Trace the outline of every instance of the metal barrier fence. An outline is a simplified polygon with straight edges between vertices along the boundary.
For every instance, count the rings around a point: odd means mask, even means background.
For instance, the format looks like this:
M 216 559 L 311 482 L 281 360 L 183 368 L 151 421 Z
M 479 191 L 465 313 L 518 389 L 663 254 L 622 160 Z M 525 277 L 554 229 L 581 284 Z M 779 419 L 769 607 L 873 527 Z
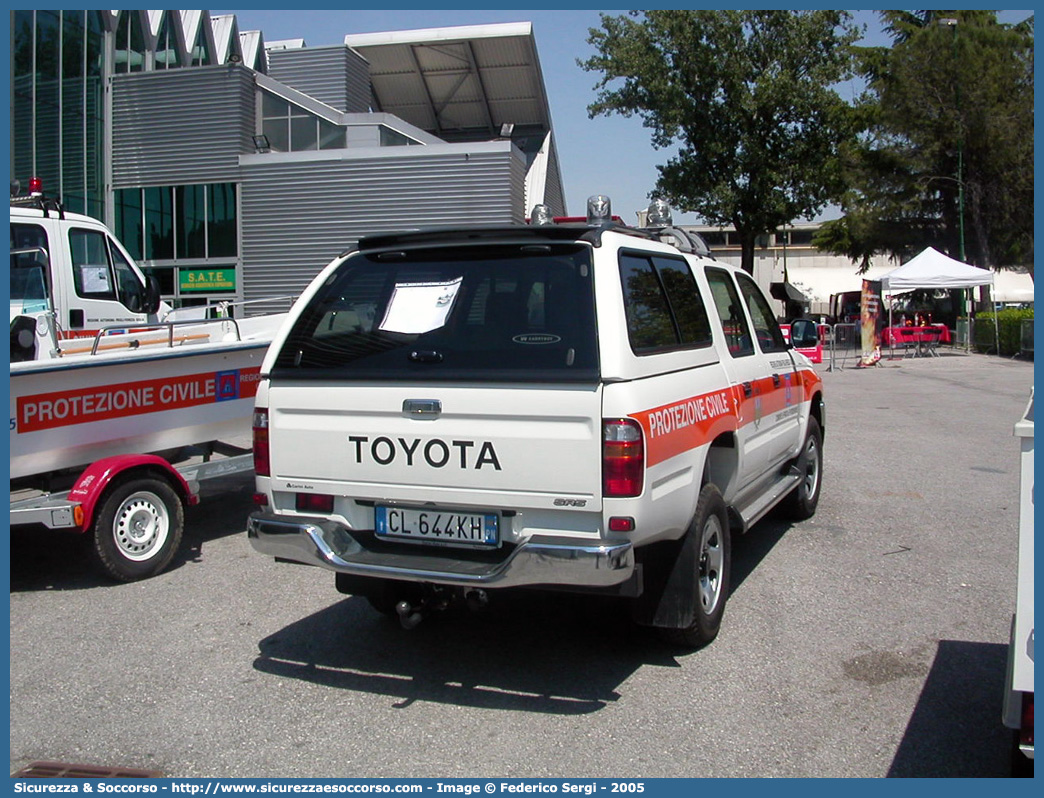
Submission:
M 847 323 L 834 325 L 822 324 L 818 325 L 820 340 L 823 347 L 823 364 L 827 371 L 844 368 L 849 361 L 858 362 L 863 356 L 861 324 Z M 955 336 L 952 330 L 949 346 L 955 350 L 967 348 L 968 320 L 959 320 Z M 1022 329 L 1022 352 L 1032 356 L 1032 320 L 1027 320 L 1029 328 L 1028 333 L 1026 323 Z M 895 357 L 901 352 L 904 357 L 909 353 L 904 345 L 887 347 L 882 344 L 879 355 L 883 358 Z M 974 319 L 971 329 L 974 333 Z
M 862 355 L 861 329 L 859 325 L 852 323 L 819 326 L 820 338 L 828 355 L 826 358 L 828 371 L 843 368 L 849 357 L 858 360 Z

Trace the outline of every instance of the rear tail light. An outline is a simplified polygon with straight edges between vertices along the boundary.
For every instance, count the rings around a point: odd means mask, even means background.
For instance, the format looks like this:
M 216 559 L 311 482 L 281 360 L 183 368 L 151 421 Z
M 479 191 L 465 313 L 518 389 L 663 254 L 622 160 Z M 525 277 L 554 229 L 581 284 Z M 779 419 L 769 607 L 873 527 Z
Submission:
M 270 465 L 268 423 L 268 409 L 254 409 L 252 429 L 253 433 L 253 455 L 255 475 L 260 476 L 270 476 Z
M 603 497 L 623 498 L 640 496 L 644 485 L 644 450 L 642 429 L 638 423 L 632 419 L 612 419 L 603 421 Z
M 1020 733 L 1020 744 L 1026 746 L 1034 746 L 1034 697 L 1033 693 L 1023 693 L 1023 702 Z
M 298 512 L 316 512 L 328 514 L 333 512 L 334 506 L 334 495 L 297 493 L 295 496 L 295 507 Z

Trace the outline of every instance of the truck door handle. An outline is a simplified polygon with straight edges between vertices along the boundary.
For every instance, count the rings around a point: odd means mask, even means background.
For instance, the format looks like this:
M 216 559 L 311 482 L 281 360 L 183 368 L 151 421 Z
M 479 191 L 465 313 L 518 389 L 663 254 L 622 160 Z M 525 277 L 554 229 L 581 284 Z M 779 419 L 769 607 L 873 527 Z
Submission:
M 752 382 L 744 382 L 742 385 L 745 397 L 747 398 L 751 397 L 752 393 Z
M 774 387 L 780 387 L 781 381 L 779 374 L 773 374 L 772 376 Z

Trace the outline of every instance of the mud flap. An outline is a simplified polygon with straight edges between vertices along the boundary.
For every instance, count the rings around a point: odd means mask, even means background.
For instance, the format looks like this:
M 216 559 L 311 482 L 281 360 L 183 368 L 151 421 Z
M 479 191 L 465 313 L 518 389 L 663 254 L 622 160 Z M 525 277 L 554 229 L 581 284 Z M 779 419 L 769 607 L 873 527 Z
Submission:
M 696 533 L 691 526 L 681 540 L 658 543 L 645 548 L 638 553 L 643 572 L 644 592 L 632 604 L 632 620 L 641 625 L 668 628 L 687 628 L 695 622 L 696 616 L 695 600 L 698 593 L 696 583 L 699 567 L 699 544 Z

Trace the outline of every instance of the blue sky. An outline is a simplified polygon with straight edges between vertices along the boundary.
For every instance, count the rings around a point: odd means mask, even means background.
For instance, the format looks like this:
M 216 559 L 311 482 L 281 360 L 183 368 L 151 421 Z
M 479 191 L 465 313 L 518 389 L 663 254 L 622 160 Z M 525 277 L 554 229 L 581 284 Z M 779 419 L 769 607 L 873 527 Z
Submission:
M 614 212 L 630 223 L 636 222 L 635 212 L 647 206 L 647 196 L 657 179 L 657 165 L 665 162 L 671 153 L 653 149 L 650 133 L 638 117 L 600 116 L 589 120 L 586 108 L 593 101 L 597 74 L 583 71 L 575 62 L 594 53 L 586 41 L 589 28 L 599 26 L 599 11 L 593 10 L 346 10 L 211 10 L 212 14 L 235 13 L 241 30 L 261 30 L 266 41 L 303 37 L 309 47 L 341 43 L 345 34 L 494 23 L 532 21 L 540 63 L 547 89 L 569 213 L 584 214 L 587 196 L 604 193 L 612 198 Z M 884 44 L 888 41 L 880 32 L 874 11 L 855 11 L 855 22 L 867 25 L 865 44 Z M 1031 12 L 1001 12 L 1001 21 L 1012 22 L 1028 17 Z M 675 222 L 697 222 L 693 215 L 676 215 Z M 821 218 L 837 216 L 836 210 L 828 209 Z M 608 14 L 621 14 L 625 11 L 603 11 Z

